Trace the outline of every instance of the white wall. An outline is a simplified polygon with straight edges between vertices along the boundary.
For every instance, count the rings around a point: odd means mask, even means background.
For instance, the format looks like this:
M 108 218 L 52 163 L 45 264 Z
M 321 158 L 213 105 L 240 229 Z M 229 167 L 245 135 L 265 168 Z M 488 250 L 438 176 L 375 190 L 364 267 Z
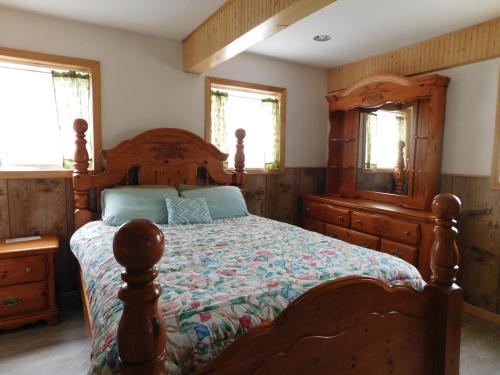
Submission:
M 472 175 L 490 175 L 493 149 L 496 110 L 499 100 L 498 93 L 500 62 L 499 58 L 440 71 L 437 73 L 451 78 L 447 93 L 446 115 L 442 167 L 442 173 Z
M 182 52 L 180 42 L 133 33 L 0 8 L 0 46 L 97 60 L 101 61 L 102 120 L 103 147 L 108 149 L 120 141 L 141 131 L 157 127 L 177 127 L 187 129 L 203 137 L 204 129 L 204 77 L 182 72 Z M 249 54 L 243 54 L 219 66 L 207 74 L 214 76 L 288 88 L 285 162 L 287 167 L 312 166 L 322 166 L 326 165 L 327 104 L 324 98 L 327 84 L 327 71 Z

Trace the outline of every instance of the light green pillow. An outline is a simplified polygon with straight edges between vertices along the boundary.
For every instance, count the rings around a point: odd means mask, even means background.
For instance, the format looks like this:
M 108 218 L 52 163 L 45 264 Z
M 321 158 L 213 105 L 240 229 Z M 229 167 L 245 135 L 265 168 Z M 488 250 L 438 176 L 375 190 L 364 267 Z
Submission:
M 102 215 L 103 222 L 107 225 L 116 226 L 122 225 L 130 220 L 137 219 L 147 219 L 158 224 L 169 222 L 165 201 L 166 198 L 178 198 L 178 191 L 173 187 L 123 187 L 112 189 L 104 189 L 101 195 Z
M 212 220 L 243 216 L 249 215 L 245 201 L 239 188 L 232 186 L 219 186 L 208 188 L 182 191 L 180 195 L 185 198 L 205 198 L 207 202 Z

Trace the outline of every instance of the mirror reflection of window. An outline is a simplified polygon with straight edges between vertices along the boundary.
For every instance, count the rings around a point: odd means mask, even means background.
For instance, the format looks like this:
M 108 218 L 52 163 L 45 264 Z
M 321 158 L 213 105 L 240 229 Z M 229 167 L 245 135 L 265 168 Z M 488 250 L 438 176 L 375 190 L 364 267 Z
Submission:
M 365 119 L 365 139 L 364 162 L 364 169 L 371 170 L 392 170 L 397 164 L 399 149 L 398 145 L 400 141 L 406 142 L 407 137 L 406 130 L 407 115 L 405 112 L 378 110 L 376 111 L 367 113 Z

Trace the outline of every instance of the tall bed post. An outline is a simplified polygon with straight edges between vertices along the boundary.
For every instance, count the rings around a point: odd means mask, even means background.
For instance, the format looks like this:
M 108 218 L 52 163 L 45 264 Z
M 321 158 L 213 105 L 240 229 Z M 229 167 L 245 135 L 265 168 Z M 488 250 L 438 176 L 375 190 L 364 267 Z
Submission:
M 456 221 L 461 209 L 461 203 L 458 197 L 448 193 L 436 195 L 432 203 L 432 211 L 436 218 L 436 224 L 434 229 L 435 239 L 431 251 L 431 268 L 432 272 L 430 286 L 435 294 L 433 314 L 434 329 L 434 339 L 432 344 L 433 356 L 433 374 L 446 375 L 459 375 L 461 320 L 461 311 L 463 299 L 463 290 L 455 284 L 458 269 L 459 253 L 457 245 L 458 231 L 456 227 Z
M 89 206 L 89 194 L 90 186 L 88 183 L 89 172 L 88 171 L 89 158 L 86 146 L 87 142 L 85 136 L 88 126 L 87 122 L 83 119 L 76 119 L 73 124 L 73 127 L 76 134 L 76 138 L 75 142 L 76 148 L 74 156 L 73 173 L 74 206 L 75 208 L 74 212 L 75 230 L 91 220 L 92 215 Z
M 246 179 L 245 164 L 244 143 L 243 141 L 246 136 L 246 130 L 240 128 L 235 131 L 235 135 L 237 139 L 236 151 L 234 161 L 235 173 L 233 179 L 233 184 L 237 186 L 241 187 L 245 186 Z
M 158 273 L 154 265 L 161 259 L 164 249 L 164 237 L 162 232 L 155 224 L 143 219 L 130 221 L 122 226 L 115 235 L 113 242 L 113 250 L 116 261 L 126 269 L 121 274 L 123 283 L 118 294 L 123 303 L 123 311 L 118 328 L 117 339 L 120 369 L 124 375 L 136 375 L 143 374 L 157 375 L 164 374 L 164 364 L 166 356 L 166 336 L 164 323 L 158 308 L 158 300 L 162 292 L 161 286 L 155 282 Z

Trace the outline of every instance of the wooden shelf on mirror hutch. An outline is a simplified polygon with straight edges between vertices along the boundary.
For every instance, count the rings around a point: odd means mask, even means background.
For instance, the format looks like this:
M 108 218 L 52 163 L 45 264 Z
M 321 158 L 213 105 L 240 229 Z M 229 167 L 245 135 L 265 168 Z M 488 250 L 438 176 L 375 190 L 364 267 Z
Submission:
M 330 131 L 328 139 L 328 161 L 325 195 L 308 195 L 304 197 L 302 221 L 304 227 L 359 245 L 386 252 L 400 257 L 417 266 L 426 280 L 430 275 L 430 250 L 434 237 L 432 230 L 434 218 L 430 210 L 431 201 L 439 191 L 439 179 L 445 110 L 446 90 L 450 78 L 436 75 L 418 77 L 406 77 L 393 74 L 378 74 L 361 80 L 346 89 L 335 92 L 327 96 L 330 115 Z

